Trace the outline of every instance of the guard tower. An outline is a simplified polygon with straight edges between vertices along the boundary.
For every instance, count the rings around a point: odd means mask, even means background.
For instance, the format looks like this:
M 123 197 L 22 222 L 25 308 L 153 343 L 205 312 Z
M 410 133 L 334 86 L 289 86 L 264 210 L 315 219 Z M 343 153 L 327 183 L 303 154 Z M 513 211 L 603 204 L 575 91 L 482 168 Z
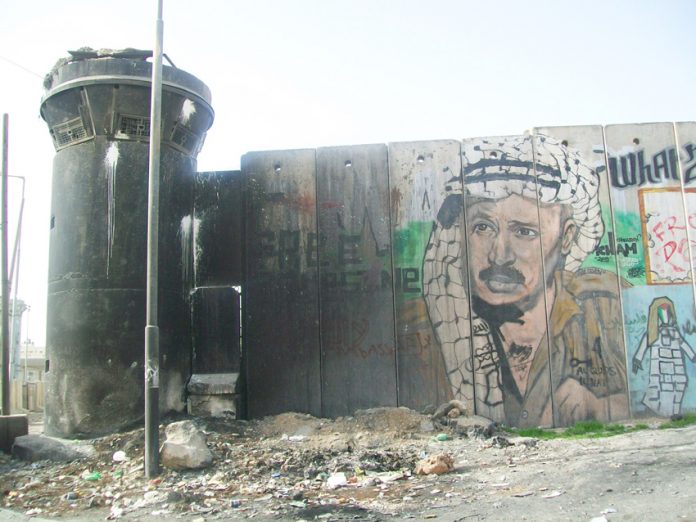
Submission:
M 48 126 L 56 151 L 53 169 L 47 332 L 47 387 L 45 429 L 49 435 L 68 436 L 92 435 L 121 429 L 143 418 L 148 166 L 150 126 L 151 51 L 127 50 L 119 51 L 74 50 L 47 75 L 40 113 Z M 214 116 L 209 88 L 194 76 L 172 66 L 164 66 L 163 71 L 159 253 L 160 411 L 181 411 L 185 406 L 184 388 L 191 366 L 191 328 L 189 296 L 191 286 L 194 174 L 197 169 L 196 160 Z

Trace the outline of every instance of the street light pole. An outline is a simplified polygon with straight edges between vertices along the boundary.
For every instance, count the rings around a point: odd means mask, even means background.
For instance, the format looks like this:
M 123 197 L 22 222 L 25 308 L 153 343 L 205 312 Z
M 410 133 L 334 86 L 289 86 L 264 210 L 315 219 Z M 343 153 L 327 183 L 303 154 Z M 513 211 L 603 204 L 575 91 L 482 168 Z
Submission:
M 150 127 L 148 205 L 147 266 L 146 320 L 145 333 L 145 476 L 151 479 L 159 474 L 159 374 L 160 360 L 159 353 L 158 302 L 158 248 L 160 165 L 161 123 L 163 23 L 162 16 L 163 0 L 157 0 L 156 41 L 153 55 Z

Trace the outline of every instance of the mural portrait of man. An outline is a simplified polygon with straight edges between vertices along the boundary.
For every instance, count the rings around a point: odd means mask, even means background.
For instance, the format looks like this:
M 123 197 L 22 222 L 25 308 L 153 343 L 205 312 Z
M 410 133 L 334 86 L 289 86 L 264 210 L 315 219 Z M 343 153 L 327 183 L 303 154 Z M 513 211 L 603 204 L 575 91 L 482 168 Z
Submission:
M 469 402 L 475 412 L 513 426 L 564 425 L 590 418 L 606 420 L 628 416 L 625 366 L 618 277 L 614 273 L 594 268 L 581 268 L 585 258 L 596 249 L 604 233 L 599 194 L 600 179 L 596 171 L 585 164 L 579 154 L 546 135 L 527 135 L 493 139 L 464 140 L 462 174 L 447 181 L 444 199 L 437 216 L 423 262 L 424 298 L 440 345 L 453 397 Z

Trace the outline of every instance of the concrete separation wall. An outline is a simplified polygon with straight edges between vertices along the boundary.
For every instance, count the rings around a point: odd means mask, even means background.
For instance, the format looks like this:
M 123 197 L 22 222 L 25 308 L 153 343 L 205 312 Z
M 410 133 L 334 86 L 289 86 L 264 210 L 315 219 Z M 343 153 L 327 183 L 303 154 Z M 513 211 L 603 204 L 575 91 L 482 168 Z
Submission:
M 244 350 L 247 372 L 248 414 L 258 416 L 290 410 L 330 416 L 346 415 L 358 408 L 399 404 L 419 409 L 453 398 L 465 401 L 472 412 L 515 426 L 564 425 L 590 418 L 608 421 L 643 415 L 670 415 L 696 410 L 696 394 L 688 384 L 695 375 L 696 318 L 692 250 L 696 228 L 696 187 L 696 123 L 539 128 L 526 135 L 284 151 L 256 152 L 243 156 L 241 177 L 245 188 Z

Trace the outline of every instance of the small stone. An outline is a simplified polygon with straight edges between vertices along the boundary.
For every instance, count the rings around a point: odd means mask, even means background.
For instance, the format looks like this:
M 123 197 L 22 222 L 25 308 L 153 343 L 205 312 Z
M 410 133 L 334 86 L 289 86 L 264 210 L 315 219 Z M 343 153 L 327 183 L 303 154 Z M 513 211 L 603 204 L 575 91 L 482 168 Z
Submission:
M 420 475 L 441 474 L 449 472 L 454 469 L 454 462 L 452 457 L 447 454 L 440 454 L 436 455 L 432 455 L 418 462 L 415 468 L 415 474 Z
M 436 409 L 432 416 L 433 420 L 435 420 L 447 416 L 451 410 L 456 409 L 460 411 L 460 415 L 467 415 L 467 409 L 466 405 L 462 402 L 457 400 L 452 400 L 443 404 Z
M 527 447 L 528 448 L 533 448 L 537 447 L 538 443 L 538 439 L 530 438 L 520 438 L 515 440 L 515 444 L 518 445 L 522 445 Z
M 494 434 L 496 427 L 496 423 L 493 421 L 484 417 L 476 415 L 473 415 L 468 417 L 462 416 L 459 417 L 454 420 L 452 426 L 458 433 L 471 437 L 482 436 L 488 438 Z
M 507 438 L 499 435 L 498 435 L 496 436 L 495 436 L 490 439 L 490 443 L 491 445 L 499 448 L 503 448 L 511 446 L 512 444 Z
M 78 496 L 76 492 L 72 491 L 69 492 L 61 496 L 61 500 L 68 501 L 73 501 L 78 499 Z
M 72 443 L 49 437 L 42 435 L 31 434 L 17 437 L 12 447 L 12 455 L 19 459 L 31 462 L 46 460 L 61 462 L 68 462 L 80 459 L 91 457 L 96 454 L 94 447 L 85 443 Z
M 184 500 L 184 497 L 180 492 L 176 491 L 169 491 L 167 494 L 167 499 L 166 499 L 168 503 L 176 503 L 180 502 Z
M 555 490 L 543 495 L 542 498 L 546 499 L 550 499 L 555 498 L 563 494 L 564 492 L 559 490 Z
M 168 425 L 165 432 L 166 438 L 161 450 L 161 457 L 162 465 L 169 468 L 180 469 L 199 469 L 207 467 L 211 465 L 213 460 L 213 455 L 207 446 L 204 434 L 198 430 L 192 421 L 180 421 Z

